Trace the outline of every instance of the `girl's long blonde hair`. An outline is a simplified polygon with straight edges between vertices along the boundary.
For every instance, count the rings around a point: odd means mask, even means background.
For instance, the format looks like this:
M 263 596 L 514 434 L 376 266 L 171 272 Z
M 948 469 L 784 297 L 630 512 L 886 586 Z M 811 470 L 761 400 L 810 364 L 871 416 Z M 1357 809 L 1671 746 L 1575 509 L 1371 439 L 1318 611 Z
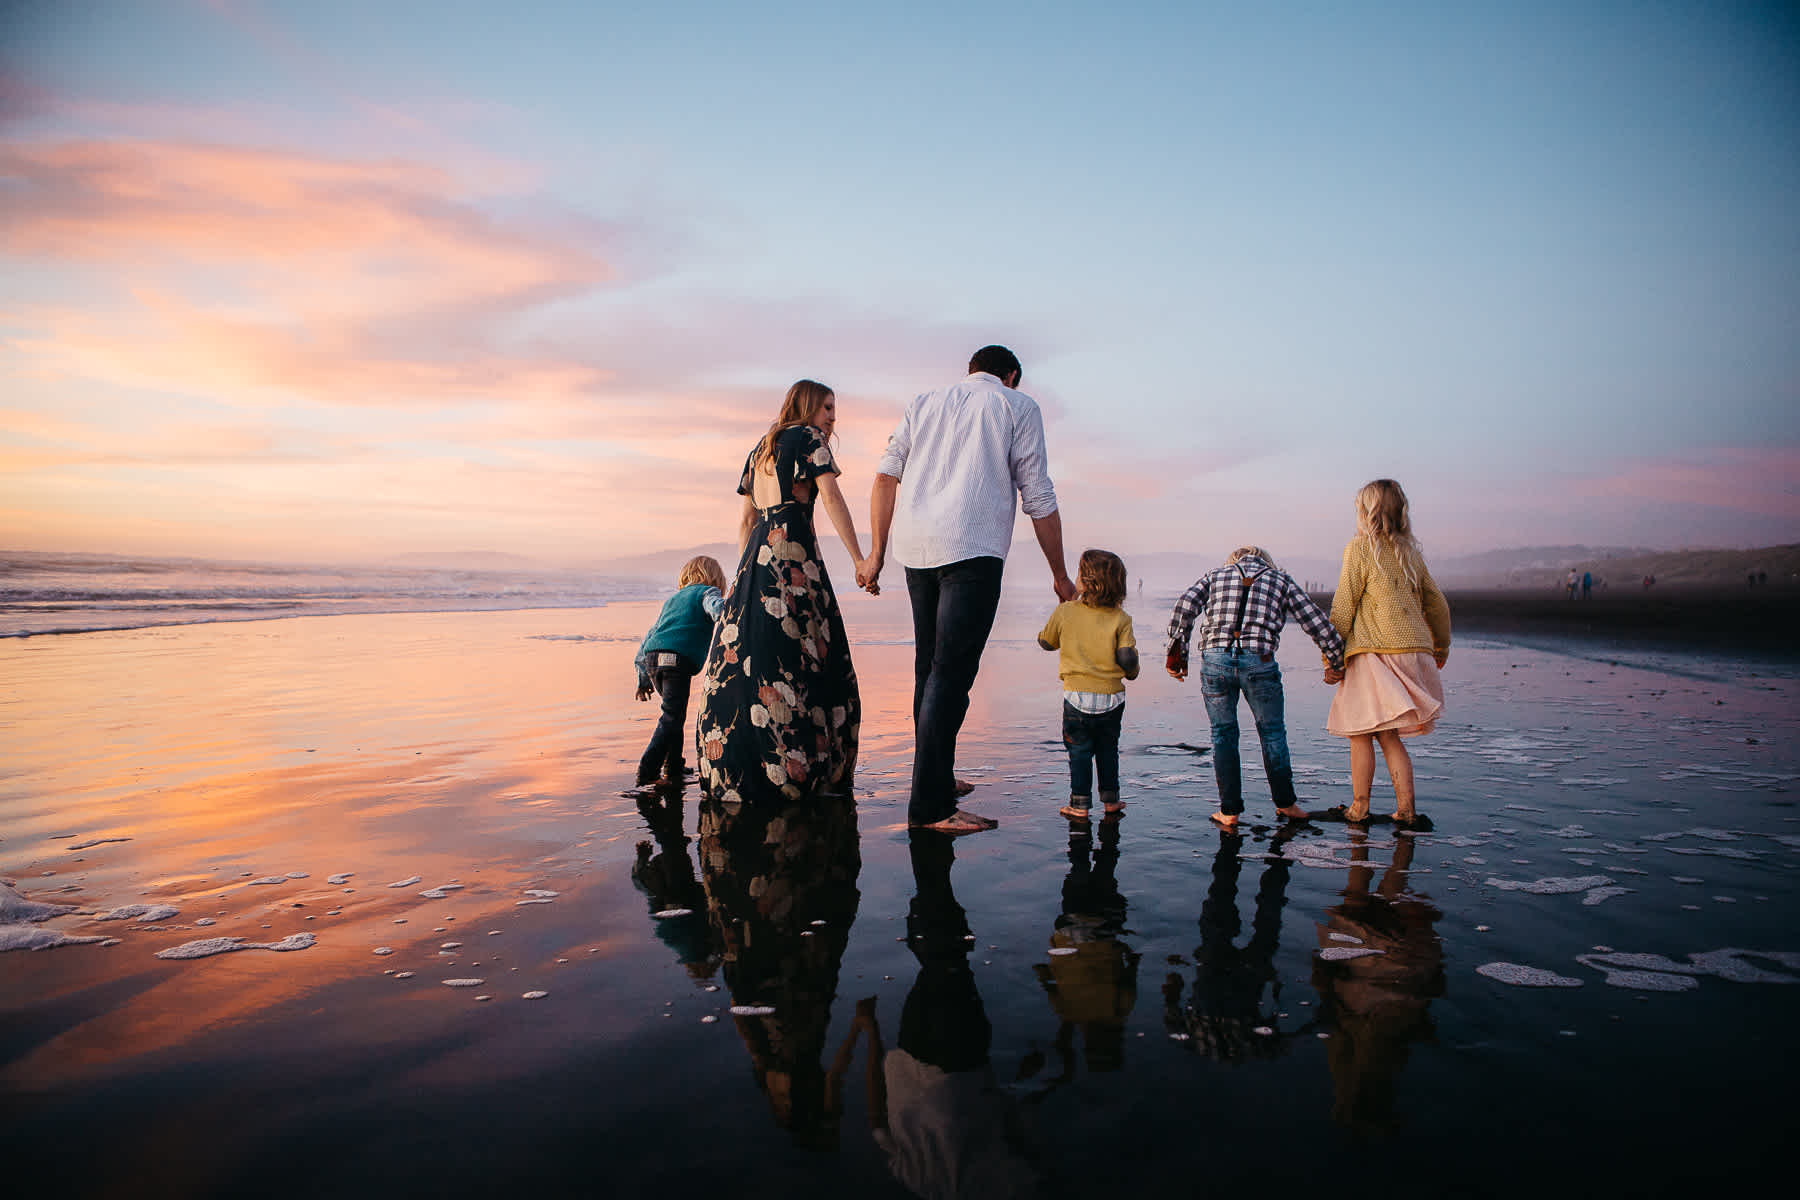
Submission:
M 1383 478 L 1369 482 L 1357 492 L 1355 502 L 1358 535 L 1370 539 L 1378 565 L 1386 552 L 1392 554 L 1401 573 L 1410 587 L 1417 588 L 1424 570 L 1422 550 L 1412 532 L 1408 500 L 1398 481 Z
M 831 388 L 812 380 L 803 379 L 793 384 L 786 394 L 779 414 L 757 446 L 752 458 L 752 468 L 770 473 L 774 471 L 772 448 L 777 437 L 787 429 L 809 424 L 829 399 L 836 395 Z

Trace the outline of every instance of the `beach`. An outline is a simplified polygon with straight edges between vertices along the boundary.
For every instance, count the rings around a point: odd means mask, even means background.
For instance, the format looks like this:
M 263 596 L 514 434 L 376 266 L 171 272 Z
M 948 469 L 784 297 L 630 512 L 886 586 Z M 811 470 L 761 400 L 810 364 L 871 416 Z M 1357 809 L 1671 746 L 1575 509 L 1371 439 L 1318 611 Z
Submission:
M 1519 631 L 1468 615 L 1446 669 L 1447 718 L 1413 748 L 1429 835 L 1319 823 L 1277 828 L 1245 712 L 1246 836 L 1228 839 L 1207 823 L 1214 795 L 1201 693 L 1159 669 L 1168 597 L 1132 608 L 1147 661 L 1124 715 L 1122 821 L 1075 831 L 1055 813 L 1067 792 L 1054 657 L 1034 644 L 1050 598 L 1010 584 L 961 740 L 958 770 L 979 785 L 966 804 L 1001 826 L 957 841 L 906 832 L 911 651 L 904 592 L 843 595 L 865 710 L 854 805 L 723 817 L 703 812 L 697 789 L 660 803 L 630 788 L 656 709 L 633 701 L 630 661 L 656 602 L 520 611 L 332 615 L 0 641 L 0 903 L 0 1064 L 0 1142 L 10 1177 L 49 1180 L 66 1196 L 567 1195 L 1022 1194 L 1326 1190 L 1350 1195 L 1677 1194 L 1718 1173 L 1775 1165 L 1797 1050 L 1800 673 L 1790 658 L 1728 643 L 1643 638 L 1622 618 L 1606 631 L 1624 650 L 1543 619 Z M 1280 651 L 1300 802 L 1314 810 L 1347 800 L 1347 750 L 1322 730 L 1329 698 L 1312 644 L 1291 628 Z

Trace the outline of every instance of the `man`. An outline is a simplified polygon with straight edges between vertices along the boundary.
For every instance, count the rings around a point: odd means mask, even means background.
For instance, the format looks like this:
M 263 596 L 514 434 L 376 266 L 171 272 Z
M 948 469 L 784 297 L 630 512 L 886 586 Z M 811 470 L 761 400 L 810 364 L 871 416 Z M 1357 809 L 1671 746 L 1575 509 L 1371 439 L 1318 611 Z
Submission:
M 955 741 L 967 712 L 970 691 L 996 612 L 1015 514 L 1015 491 L 1051 570 L 1053 587 L 1059 600 L 1072 600 L 1077 591 L 1066 570 L 1060 514 L 1046 464 L 1042 418 L 1035 400 L 1017 390 L 1023 375 L 1018 359 L 1005 347 L 987 346 L 972 356 L 967 379 L 913 399 L 891 439 L 875 474 L 871 497 L 872 548 L 856 581 L 874 591 L 892 535 L 895 555 L 905 568 L 915 633 L 915 758 L 908 818 L 911 826 L 958 834 L 994 828 L 998 823 L 956 807 Z

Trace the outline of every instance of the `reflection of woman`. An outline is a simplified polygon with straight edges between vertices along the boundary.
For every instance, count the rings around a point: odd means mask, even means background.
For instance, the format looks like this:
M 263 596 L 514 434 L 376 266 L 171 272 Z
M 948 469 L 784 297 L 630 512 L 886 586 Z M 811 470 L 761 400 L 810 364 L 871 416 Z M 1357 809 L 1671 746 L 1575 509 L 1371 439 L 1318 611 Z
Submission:
M 783 805 L 729 806 L 707 799 L 700 808 L 701 859 L 708 919 L 723 949 L 722 973 L 731 996 L 736 1024 L 777 1123 L 805 1147 L 830 1148 L 837 1144 L 839 1109 L 835 1072 L 830 1079 L 820 1064 L 841 961 L 858 905 L 859 845 L 853 804 L 849 797 L 822 796 Z
M 698 733 L 700 778 L 708 793 L 726 802 L 771 794 L 776 802 L 817 790 L 847 791 L 856 758 L 860 717 L 859 694 L 839 607 L 816 542 L 812 516 L 815 500 L 823 499 L 828 516 L 859 569 L 863 558 L 850 514 L 837 484 L 838 469 L 828 444 L 835 421 L 835 394 L 823 385 L 804 379 L 789 389 L 777 419 L 749 456 L 737 490 L 745 497 L 740 532 L 741 560 L 704 669 Z
M 1319 950 L 1312 980 L 1322 997 L 1325 1017 L 1336 1025 L 1328 1059 L 1336 1086 L 1335 1121 L 1372 1132 L 1388 1132 L 1398 1125 L 1394 1085 L 1413 1041 L 1428 1039 L 1433 1031 L 1427 1009 L 1432 998 L 1444 994 L 1443 950 L 1434 926 L 1441 914 L 1425 897 L 1405 890 L 1416 839 L 1401 836 L 1393 842 L 1393 861 L 1373 894 L 1368 888 L 1375 871 L 1374 865 L 1351 867 L 1343 903 L 1328 910 L 1329 922 L 1318 926 Z M 1367 861 L 1367 840 L 1356 834 L 1352 858 Z M 1377 950 L 1381 953 L 1342 957 L 1360 950 Z

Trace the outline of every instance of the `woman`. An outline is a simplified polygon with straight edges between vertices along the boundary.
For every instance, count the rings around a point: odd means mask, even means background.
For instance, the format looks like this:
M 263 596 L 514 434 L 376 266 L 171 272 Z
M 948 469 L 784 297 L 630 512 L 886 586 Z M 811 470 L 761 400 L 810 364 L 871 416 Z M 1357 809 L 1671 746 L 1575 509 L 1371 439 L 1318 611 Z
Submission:
M 792 801 L 812 790 L 848 791 L 856 757 L 860 717 L 859 694 L 839 608 L 816 543 L 811 515 L 819 498 L 858 570 L 865 560 L 837 481 L 839 471 L 828 444 L 835 422 L 835 393 L 820 383 L 804 379 L 790 387 L 778 417 L 747 459 L 737 491 L 745 497 L 740 527 L 740 564 L 705 666 L 698 734 L 701 783 L 711 797 L 731 803 L 763 795 Z

